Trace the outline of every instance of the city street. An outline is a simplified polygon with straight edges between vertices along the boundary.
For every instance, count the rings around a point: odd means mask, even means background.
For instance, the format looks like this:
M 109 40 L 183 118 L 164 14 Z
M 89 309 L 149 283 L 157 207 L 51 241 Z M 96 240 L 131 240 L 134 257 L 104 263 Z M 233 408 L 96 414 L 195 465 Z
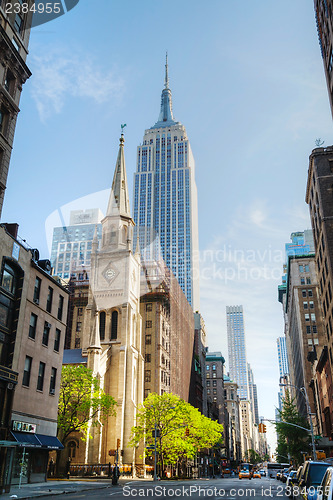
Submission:
M 111 485 L 103 489 L 84 491 L 62 495 L 57 495 L 57 498 L 72 499 L 111 497 L 115 499 L 132 498 L 170 498 L 175 497 L 183 499 L 188 497 L 193 499 L 206 498 L 217 499 L 222 498 L 230 500 L 232 499 L 251 498 L 257 499 L 264 498 L 278 499 L 281 498 L 287 498 L 285 494 L 285 485 L 275 480 L 266 478 L 248 480 L 248 479 L 239 480 L 237 476 L 233 478 L 222 478 L 206 480 L 204 479 L 185 481 L 161 481 L 155 484 L 151 481 L 136 480 L 130 481 L 123 481 L 117 486 L 112 487 Z

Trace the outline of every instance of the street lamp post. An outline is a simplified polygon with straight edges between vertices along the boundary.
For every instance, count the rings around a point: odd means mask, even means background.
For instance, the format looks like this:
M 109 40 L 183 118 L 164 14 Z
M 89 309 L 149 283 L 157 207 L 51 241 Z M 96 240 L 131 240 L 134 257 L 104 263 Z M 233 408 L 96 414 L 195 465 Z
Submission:
M 300 388 L 294 385 L 289 383 L 287 384 L 279 383 L 280 387 L 284 387 L 289 386 L 293 387 L 301 392 L 304 397 L 306 402 L 307 410 L 310 426 L 311 440 L 312 444 L 312 448 L 314 460 L 318 459 L 317 458 L 314 435 L 313 424 L 311 416 L 311 409 L 307 392 L 305 387 Z

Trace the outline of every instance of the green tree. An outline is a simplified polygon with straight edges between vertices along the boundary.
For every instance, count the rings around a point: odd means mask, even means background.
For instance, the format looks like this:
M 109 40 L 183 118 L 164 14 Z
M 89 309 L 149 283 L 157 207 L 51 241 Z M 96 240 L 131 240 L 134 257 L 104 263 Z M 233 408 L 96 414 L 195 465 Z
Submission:
M 116 402 L 113 397 L 105 393 L 100 387 L 99 379 L 93 375 L 93 371 L 84 366 L 65 365 L 62 370 L 58 412 L 58 437 L 63 442 L 74 432 L 80 432 L 83 440 L 87 439 L 87 433 L 89 426 L 89 422 L 93 426 L 99 425 L 95 417 L 99 416 L 98 420 L 102 422 L 110 415 L 115 415 L 115 410 Z
M 281 421 L 275 424 L 278 437 L 277 444 L 277 460 L 281 462 L 285 462 L 287 456 L 293 461 L 295 465 L 302 463 L 303 459 L 302 452 L 309 450 L 310 442 L 310 437 L 308 432 L 295 426 L 299 426 L 308 429 L 309 425 L 306 419 L 300 415 L 292 398 L 291 397 L 289 391 L 286 391 L 286 396 L 283 400 L 282 411 L 279 410 L 279 414 Z
M 255 450 L 251 449 L 248 449 L 245 454 L 246 460 L 250 463 L 254 465 L 262 462 L 263 460 L 263 459 Z
M 144 440 L 146 448 L 154 446 L 155 440 L 153 436 L 156 424 L 157 436 L 157 445 L 158 461 L 163 472 L 165 463 L 174 465 L 182 460 L 193 459 L 200 448 L 209 448 L 222 441 L 223 426 L 211 420 L 204 416 L 195 408 L 188 403 L 182 400 L 176 395 L 168 393 L 161 395 L 150 393 L 137 413 L 137 425 L 132 428 L 132 437 L 130 442 L 130 446 L 138 446 L 140 442 Z

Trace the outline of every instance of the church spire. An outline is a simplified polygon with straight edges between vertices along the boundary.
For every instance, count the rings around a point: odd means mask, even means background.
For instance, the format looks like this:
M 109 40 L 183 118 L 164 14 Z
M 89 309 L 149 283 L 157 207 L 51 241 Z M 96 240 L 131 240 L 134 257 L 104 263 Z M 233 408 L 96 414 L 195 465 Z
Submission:
M 126 171 L 124 152 L 124 134 L 122 133 L 121 135 L 119 148 L 115 171 L 112 186 L 107 210 L 106 217 L 113 216 L 120 216 L 124 217 L 131 218 L 130 212 L 130 208 L 128 190 Z

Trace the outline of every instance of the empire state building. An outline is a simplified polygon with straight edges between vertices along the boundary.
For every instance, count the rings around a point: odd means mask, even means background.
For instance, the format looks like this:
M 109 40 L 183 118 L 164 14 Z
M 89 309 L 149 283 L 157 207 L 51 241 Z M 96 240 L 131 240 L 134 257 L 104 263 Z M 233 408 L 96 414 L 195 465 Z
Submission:
M 161 107 L 158 121 L 150 128 L 145 131 L 142 144 L 137 149 L 137 168 L 134 177 L 134 220 L 139 232 L 140 247 L 144 259 L 149 260 L 163 258 L 168 268 L 172 271 L 194 311 L 199 310 L 199 260 L 197 190 L 195 182 L 195 164 L 190 145 L 184 125 L 174 119 L 172 108 L 172 95 L 169 87 L 168 70 L 168 61 L 166 60 L 164 86 L 161 97 Z

